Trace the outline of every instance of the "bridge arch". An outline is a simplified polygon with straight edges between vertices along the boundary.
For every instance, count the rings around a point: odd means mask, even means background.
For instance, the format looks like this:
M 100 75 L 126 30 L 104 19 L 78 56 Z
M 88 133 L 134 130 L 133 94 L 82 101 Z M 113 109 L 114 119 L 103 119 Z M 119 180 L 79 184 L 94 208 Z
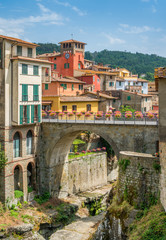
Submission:
M 120 151 L 128 151 L 151 152 L 158 138 L 158 131 L 155 126 L 153 126 L 147 130 L 147 127 L 141 126 L 139 128 L 134 126 L 121 126 L 94 124 L 73 124 L 65 123 L 67 124 L 55 123 L 42 123 L 41 139 L 40 146 L 41 151 L 40 151 L 38 164 L 37 164 L 40 169 L 40 181 L 39 179 L 40 192 L 49 191 L 51 195 L 62 197 L 68 193 L 68 154 L 72 143 L 77 136 L 83 131 L 89 131 L 94 133 L 100 136 L 106 140 L 110 144 L 114 151 L 116 156 L 118 157 Z M 151 134 L 154 140 L 152 144 Z M 141 148 L 146 145 L 145 150 Z M 139 144 L 141 147 L 139 150 Z

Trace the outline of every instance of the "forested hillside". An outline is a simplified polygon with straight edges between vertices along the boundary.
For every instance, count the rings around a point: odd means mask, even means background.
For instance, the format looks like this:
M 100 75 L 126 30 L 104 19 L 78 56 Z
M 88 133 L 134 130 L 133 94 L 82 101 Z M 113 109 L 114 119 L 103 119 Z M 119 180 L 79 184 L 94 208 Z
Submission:
M 154 68 L 157 67 L 161 67 L 166 66 L 166 58 L 162 57 L 160 57 L 154 54 L 148 55 L 149 54 L 135 53 L 117 51 L 113 51 L 103 50 L 104 51 L 97 52 L 97 51 L 93 53 L 89 52 L 89 51 L 85 53 L 85 57 L 86 59 L 95 61 L 97 63 L 109 64 L 112 68 L 119 67 L 123 67 L 127 69 L 133 73 L 134 74 L 139 74 L 139 76 L 142 74 L 146 74 L 145 78 L 151 80 L 155 79 L 154 78 Z M 60 47 L 56 44 L 48 43 L 37 43 L 41 46 L 37 48 L 37 54 L 39 54 L 51 52 L 56 51 L 60 51 Z

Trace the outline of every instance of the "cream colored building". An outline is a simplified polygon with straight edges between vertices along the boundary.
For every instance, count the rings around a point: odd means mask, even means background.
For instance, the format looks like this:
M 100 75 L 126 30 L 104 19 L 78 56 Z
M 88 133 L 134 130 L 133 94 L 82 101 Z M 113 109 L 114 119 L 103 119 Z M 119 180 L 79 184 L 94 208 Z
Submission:
M 35 156 L 39 124 L 41 121 L 41 105 L 42 101 L 41 97 L 42 91 L 41 87 L 43 82 L 50 83 L 51 67 L 51 63 L 45 60 L 36 59 L 36 47 L 39 45 L 14 38 L 0 35 L 0 128 L 0 141 L 8 160 L 5 171 L 0 170 L 0 200 L 4 201 L 8 198 L 12 200 L 14 196 L 14 191 L 19 190 L 24 192 L 24 199 L 27 199 L 27 191 L 28 185 L 33 187 L 35 190 L 35 167 L 36 161 Z

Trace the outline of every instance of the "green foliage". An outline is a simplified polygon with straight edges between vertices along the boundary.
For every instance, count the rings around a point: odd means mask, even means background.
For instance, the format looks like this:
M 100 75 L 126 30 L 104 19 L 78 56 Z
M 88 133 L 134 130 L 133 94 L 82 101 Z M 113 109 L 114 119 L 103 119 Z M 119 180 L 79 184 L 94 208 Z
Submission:
M 74 145 L 85 144 L 85 142 L 79 139 L 75 139 L 72 144 Z
M 122 159 L 118 161 L 119 166 L 121 167 L 122 171 L 125 171 L 130 164 L 130 160 L 128 159 Z
M 16 217 L 17 218 L 19 214 L 20 213 L 15 210 L 10 210 L 10 216 Z
M 102 203 L 103 197 L 99 199 L 95 199 L 87 203 L 85 203 L 85 205 L 88 209 L 91 216 L 93 216 L 97 215 L 103 211 L 104 209 L 102 205 Z
M 0 169 L 3 169 L 4 168 L 6 163 L 8 160 L 5 155 L 5 153 L 2 149 L 1 143 L 0 145 Z
M 14 192 L 15 199 L 16 197 L 17 199 L 23 197 L 24 195 L 24 193 L 22 191 L 16 190 Z
M 65 204 L 67 203 L 63 203 L 61 204 L 57 207 L 56 208 L 57 213 L 55 221 L 58 223 L 61 223 L 65 225 L 70 223 L 70 222 L 74 220 L 75 216 L 76 209 L 73 205 Z
M 40 44 L 40 46 L 36 48 L 36 53 L 39 54 L 48 53 L 52 53 L 53 51 L 60 52 L 60 46 L 56 45 L 58 44 L 48 43 L 38 43 L 39 46 Z
M 113 157 L 115 154 L 111 146 L 104 138 L 100 137 L 101 146 L 104 147 L 106 147 L 107 156 L 109 157 Z
M 161 166 L 158 162 L 154 162 L 153 164 L 153 168 L 157 171 L 156 172 L 160 173 L 161 171 Z
M 123 114 L 124 113 L 127 111 L 131 111 L 133 114 L 136 110 L 129 106 L 124 106 L 123 104 L 120 108 L 120 110 Z
M 22 209 L 22 203 L 21 205 L 20 201 L 18 201 L 17 206 Z
M 28 193 L 31 193 L 33 191 L 33 187 L 28 186 Z
M 4 206 L 0 201 L 0 216 L 2 216 L 4 214 L 5 210 Z
M 165 240 L 166 238 L 166 214 L 163 209 L 160 205 L 157 205 L 152 207 L 151 208 L 148 212 L 146 209 L 146 213 L 144 213 L 143 212 L 142 217 L 140 213 L 139 213 L 135 221 L 130 227 L 128 235 L 128 239 L 131 240 Z
M 79 153 L 79 155 L 75 154 L 69 154 L 68 157 L 70 159 L 76 158 L 89 155 L 96 154 L 96 152 L 87 152 L 85 153 Z
M 50 197 L 50 194 L 47 192 L 44 193 L 44 194 L 37 196 L 34 197 L 34 199 L 37 203 L 42 204 L 48 201 Z
M 142 79 L 146 79 L 150 81 L 154 81 L 154 73 L 148 72 L 146 72 L 145 77 L 141 77 Z

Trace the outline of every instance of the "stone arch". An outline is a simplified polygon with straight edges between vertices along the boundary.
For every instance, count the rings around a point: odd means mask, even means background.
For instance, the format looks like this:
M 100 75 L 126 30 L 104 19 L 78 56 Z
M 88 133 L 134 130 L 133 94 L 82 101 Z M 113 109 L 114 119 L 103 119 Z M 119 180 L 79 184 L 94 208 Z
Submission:
M 59 132 L 57 131 L 55 137 L 53 132 L 50 134 L 52 135 L 50 140 L 48 141 L 48 145 L 46 145 L 46 153 L 45 160 L 44 160 L 46 165 L 45 176 L 45 181 L 43 181 L 41 176 L 40 187 L 44 188 L 43 189 L 43 191 L 45 191 L 44 189 L 49 189 L 50 194 L 55 196 L 62 197 L 66 196 L 68 193 L 68 154 L 72 143 L 77 136 L 83 131 L 87 131 L 87 130 L 95 133 L 105 139 L 112 147 L 114 151 L 117 156 L 119 155 L 119 150 L 116 144 L 112 138 L 100 128 L 95 128 L 92 126 L 86 126 L 82 125 L 81 128 L 79 126 L 74 128 L 70 127 L 64 130 L 62 128 Z
M 14 191 L 17 190 L 23 191 L 23 169 L 22 165 L 18 164 L 16 164 L 13 169 L 14 183 Z
M 36 191 L 36 175 L 35 166 L 34 162 L 30 161 L 30 163 L 29 161 L 26 168 L 27 170 L 27 187 L 32 187 L 34 191 L 35 189 Z

